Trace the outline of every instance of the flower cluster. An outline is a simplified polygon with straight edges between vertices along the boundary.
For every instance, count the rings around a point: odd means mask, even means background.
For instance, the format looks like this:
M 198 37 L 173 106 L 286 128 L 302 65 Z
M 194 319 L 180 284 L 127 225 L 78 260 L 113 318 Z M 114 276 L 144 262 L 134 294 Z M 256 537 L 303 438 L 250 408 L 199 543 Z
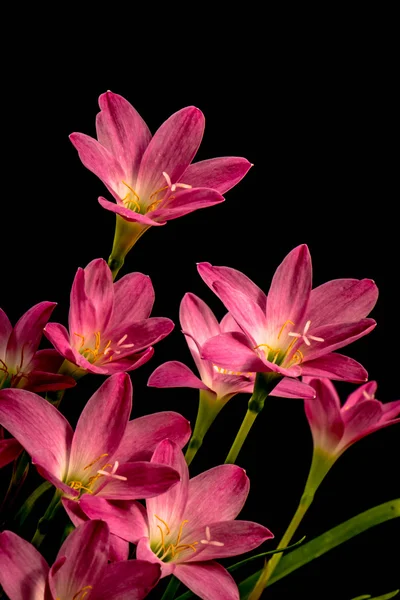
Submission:
M 131 419 L 133 390 L 129 374 L 152 359 L 155 346 L 175 328 L 170 318 L 151 316 L 155 295 L 150 276 L 132 272 L 115 281 L 127 255 L 145 231 L 192 212 L 224 201 L 223 195 L 244 177 L 252 165 L 242 157 L 221 157 L 191 164 L 203 136 L 204 116 L 195 106 L 175 112 L 152 137 L 145 123 L 128 101 L 109 91 L 99 98 L 100 111 L 96 119 L 97 140 L 78 132 L 69 136 L 83 164 L 101 179 L 114 201 L 100 197 L 100 206 L 116 214 L 115 240 L 108 263 L 99 257 L 77 271 L 71 288 L 68 326 L 49 321 L 56 303 L 44 301 L 32 307 L 13 326 L 0 308 L 0 468 L 13 463 L 10 485 L 3 501 L 3 530 L 0 534 L 0 583 L 10 600 L 93 600 L 143 598 L 166 577 L 170 577 L 164 598 L 172 600 L 179 581 L 203 600 L 239 600 L 238 583 L 220 560 L 250 552 L 274 536 L 264 524 L 237 519 L 250 491 L 250 481 L 243 468 L 234 464 L 256 418 L 269 396 L 302 399 L 314 443 L 314 453 L 302 503 L 274 556 L 266 564 L 249 596 L 256 600 L 267 585 L 320 483 L 339 456 L 358 439 L 400 420 L 400 400 L 383 404 L 375 399 L 377 383 L 369 381 L 364 366 L 337 351 L 372 331 L 376 324 L 369 316 L 379 296 L 373 280 L 337 279 L 313 289 L 311 259 L 307 245 L 296 246 L 277 268 L 267 294 L 239 270 L 200 262 L 197 273 L 228 310 L 220 323 L 202 298 L 187 292 L 180 305 L 180 325 L 199 374 L 174 359 L 156 367 L 147 384 L 159 388 L 183 387 L 199 389 L 199 411 L 193 430 L 185 416 L 169 410 Z M 214 420 L 233 395 L 249 394 L 248 411 L 225 462 L 190 478 L 189 467 Z M 84 406 L 74 429 L 62 412 L 62 399 L 87 373 L 107 377 Z M 38 549 L 51 535 L 51 525 L 57 519 L 65 524 L 64 540 L 56 553 L 47 544 L 51 567 Z M 27 533 L 36 505 L 52 487 L 54 493 L 30 543 Z M 22 497 L 30 463 L 44 481 L 24 503 Z M 342 406 L 332 380 L 361 384 Z M 54 348 L 39 350 L 43 334 Z M 18 520 L 8 516 L 18 510 Z

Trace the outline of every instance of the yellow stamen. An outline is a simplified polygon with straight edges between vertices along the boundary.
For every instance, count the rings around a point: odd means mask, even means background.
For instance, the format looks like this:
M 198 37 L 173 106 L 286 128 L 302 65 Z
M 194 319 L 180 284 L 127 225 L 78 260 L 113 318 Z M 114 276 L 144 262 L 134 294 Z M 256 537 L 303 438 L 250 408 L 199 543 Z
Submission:
M 295 325 L 291 320 L 287 320 L 282 326 L 278 335 L 277 338 L 279 340 L 281 335 L 282 335 L 284 329 L 288 324 Z
M 104 453 L 94 460 L 91 463 L 84 467 L 84 471 L 92 466 L 102 458 L 108 456 L 108 453 Z
M 80 590 L 73 596 L 72 600 L 83 600 L 83 598 L 87 595 L 89 590 L 93 589 L 93 586 L 89 585 L 87 586 L 85 586 Z M 82 594 L 81 596 L 79 595 Z
M 184 544 L 179 546 L 175 546 L 173 549 L 172 554 L 173 557 L 180 552 L 181 552 L 186 549 L 191 548 L 195 553 L 196 549 L 195 546 L 198 545 L 198 542 L 194 542 L 193 544 Z
M 82 342 L 81 340 L 80 350 L 84 345 L 85 341 L 85 337 L 82 335 L 75 332 L 74 331 L 74 335 L 80 338 L 81 338 Z
M 275 364 L 278 357 L 281 351 L 279 348 L 275 355 L 273 360 L 272 363 Z
M 170 534 L 170 529 L 167 523 L 161 518 L 156 515 L 154 515 L 157 519 L 163 523 L 166 529 L 167 536 L 168 535 Z
M 188 523 L 188 520 L 183 520 L 180 526 L 180 528 L 178 533 L 177 540 L 175 546 L 178 546 L 182 535 L 183 528 L 186 523 Z

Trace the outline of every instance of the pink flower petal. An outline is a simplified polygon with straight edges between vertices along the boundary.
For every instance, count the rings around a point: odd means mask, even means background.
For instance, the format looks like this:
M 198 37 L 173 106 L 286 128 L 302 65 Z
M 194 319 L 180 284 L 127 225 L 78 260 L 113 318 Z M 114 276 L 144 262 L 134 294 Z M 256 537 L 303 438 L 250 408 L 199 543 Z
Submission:
M 272 391 L 270 395 L 275 397 L 296 398 L 307 399 L 311 399 L 315 398 L 315 390 L 308 385 L 296 379 L 286 377 L 280 381 Z
M 160 226 L 166 224 L 163 222 L 156 222 L 150 217 L 141 214 L 127 208 L 121 204 L 118 204 L 107 201 L 105 198 L 99 196 L 98 201 L 103 208 L 119 215 L 128 221 L 141 223 L 145 226 Z
M 148 535 L 147 513 L 144 507 L 136 501 L 113 501 L 94 495 L 85 494 L 80 501 L 80 505 L 85 514 L 91 519 L 100 519 L 107 523 L 112 534 L 130 542 L 137 543 L 139 539 Z
M 227 464 L 215 467 L 198 475 L 189 481 L 189 498 L 185 512 L 185 518 L 188 519 L 187 531 L 204 527 L 211 522 L 234 520 L 243 507 L 249 492 L 249 480 L 244 470 L 236 465 Z
M 330 353 L 310 361 L 308 361 L 301 365 L 303 375 L 314 377 L 325 377 L 336 380 L 341 380 L 359 383 L 367 380 L 368 376 L 367 372 L 361 364 L 349 357 L 340 354 Z
M 173 562 L 165 563 L 160 561 L 150 548 L 150 542 L 148 537 L 142 537 L 138 542 L 136 549 L 136 555 L 137 559 L 144 560 L 157 564 L 161 570 L 161 576 L 162 578 L 171 574 L 174 573 L 176 566 Z
M 333 451 L 336 447 L 343 435 L 344 427 L 341 411 L 340 400 L 335 388 L 329 379 L 320 379 L 307 377 L 305 380 L 316 392 L 316 397 L 305 402 L 305 411 L 313 436 L 315 445 L 324 449 L 329 452 Z
M 0 307 L 0 358 L 4 359 L 9 337 L 13 329 L 11 324 L 7 316 L 4 311 Z
M 117 449 L 124 433 L 132 407 L 132 386 L 129 376 L 123 372 L 109 377 L 94 394 L 87 403 L 78 421 L 72 442 L 69 469 L 69 478 L 73 479 L 82 474 L 86 467 L 88 475 L 95 475 L 102 465 L 111 461 L 113 455 Z M 95 461 L 92 467 L 87 467 Z M 100 456 L 104 457 L 99 462 Z
M 330 281 L 312 290 L 309 305 L 307 312 L 307 319 L 311 320 L 314 328 L 324 324 L 330 324 L 357 321 L 366 317 L 371 312 L 378 298 L 378 291 L 377 287 L 373 281 L 368 279 L 361 280 L 353 279 L 340 279 Z
M 139 560 L 126 560 L 122 562 L 115 562 L 108 565 L 105 569 L 101 578 L 94 587 L 90 594 L 90 600 L 142 600 L 151 590 L 156 585 L 160 578 L 161 569 L 157 564 Z
M 154 348 L 149 346 L 145 351 L 123 357 L 116 360 L 108 361 L 102 363 L 100 372 L 110 375 L 121 372 L 126 372 L 134 370 L 138 368 L 147 362 L 151 359 L 154 353 Z
M 152 387 L 163 388 L 187 387 L 191 388 L 209 390 L 209 388 L 187 367 L 183 363 L 176 361 L 170 361 L 160 366 L 153 372 L 148 381 L 148 386 Z
M 99 97 L 99 105 L 102 111 L 97 115 L 96 122 L 97 138 L 100 143 L 109 150 L 121 166 L 128 181 L 135 183 L 141 159 L 151 139 L 151 134 L 145 122 L 129 102 L 121 96 L 108 91 Z
M 32 458 L 32 464 L 35 464 L 37 470 L 39 474 L 53 485 L 60 490 L 69 497 L 78 498 L 79 494 L 79 491 L 71 488 L 70 485 L 61 480 L 60 478 L 51 471 L 42 466 L 46 459 L 46 454 L 43 456 L 39 454 L 37 456 Z
M 68 332 L 65 327 L 60 324 L 56 323 L 48 323 L 43 331 L 45 335 L 53 345 L 57 351 L 65 358 L 71 362 L 75 364 L 77 359 L 78 353 L 71 346 L 70 340 Z
M 87 515 L 83 511 L 81 507 L 81 501 L 78 501 L 64 497 L 62 497 L 61 502 L 69 517 L 74 526 L 77 527 L 82 524 L 89 520 Z
M 180 482 L 162 495 L 153 498 L 147 501 L 147 509 L 150 531 L 158 531 L 157 526 L 161 522 L 156 518 L 158 517 L 164 520 L 172 530 L 180 525 L 186 514 L 185 510 L 188 497 L 189 474 L 187 465 L 182 452 L 178 445 L 171 441 L 166 439 L 157 446 L 152 458 L 152 463 L 167 465 L 176 470 L 180 477 Z
M 161 204 L 154 212 L 150 213 L 155 220 L 164 222 L 178 218 L 197 210 L 209 207 L 224 202 L 224 198 L 219 193 L 214 190 L 206 188 L 194 188 L 177 192 L 175 197 L 168 200 L 165 205 Z
M 30 369 L 45 372 L 53 373 L 57 373 L 60 367 L 63 362 L 63 357 L 54 349 L 44 349 L 42 350 L 36 351 L 29 366 Z
M 378 387 L 376 381 L 371 381 L 359 387 L 353 392 L 349 395 L 343 407 L 347 410 L 358 403 L 367 399 L 374 399 L 377 388 Z
M 210 562 L 187 564 L 182 564 L 176 565 L 174 575 L 196 595 L 205 600 L 239 600 L 239 592 L 235 581 L 225 568 L 218 563 L 211 561 Z
M 72 340 L 76 340 L 76 347 L 81 343 L 79 337 L 73 337 L 78 334 L 84 336 L 88 334 L 92 335 L 98 329 L 97 325 L 96 312 L 94 305 L 86 291 L 85 270 L 79 267 L 73 282 L 70 297 L 69 324 L 69 329 Z
M 85 277 L 85 289 L 87 297 L 89 298 L 95 309 L 97 329 L 102 332 L 107 326 L 112 314 L 114 302 L 114 294 L 113 281 L 111 271 L 106 262 L 102 259 L 95 259 L 88 264 L 84 269 Z
M 347 410 L 342 410 L 342 417 L 344 422 L 345 428 L 342 440 L 340 446 L 341 450 L 367 435 L 378 426 L 383 414 L 381 403 L 376 400 L 366 400 L 351 407 Z
M 237 323 L 233 316 L 228 312 L 222 319 L 220 323 L 221 334 L 222 333 L 234 332 L 238 332 L 242 333 L 243 331 Z
M 182 177 L 183 182 L 190 185 L 194 188 L 204 187 L 216 190 L 221 194 L 223 194 L 236 185 L 246 174 L 252 166 L 250 162 L 244 158 L 236 157 L 222 157 L 202 161 L 189 165 Z
M 284 323 L 290 320 L 296 325 L 292 326 L 299 328 L 302 324 L 311 291 L 312 277 L 311 257 L 308 249 L 306 245 L 300 245 L 289 253 L 275 272 L 268 295 L 267 304 L 267 313 L 269 337 L 274 339 L 278 334 Z
M 10 366 L 18 365 L 23 371 L 23 366 L 29 365 L 40 343 L 43 333 L 43 329 L 50 317 L 57 303 L 47 302 L 41 302 L 30 309 L 20 318 L 11 333 L 8 342 L 5 363 Z
M 165 121 L 157 131 L 147 148 L 142 159 L 137 180 L 137 187 L 136 192 L 142 197 L 148 197 L 155 191 L 165 186 L 165 180 L 162 173 L 166 172 L 174 184 L 178 181 L 194 157 L 201 142 L 204 129 L 204 117 L 200 110 L 191 105 L 175 113 Z
M 120 463 L 146 460 L 150 460 L 158 444 L 165 439 L 168 439 L 175 443 L 182 449 L 189 439 L 191 434 L 190 422 L 181 415 L 172 411 L 164 411 L 134 419 L 128 422 L 124 435 L 116 453 L 116 457 Z
M 19 456 L 23 449 L 19 442 L 12 438 L 8 439 L 0 439 L 0 469 L 14 460 Z
M 25 540 L 10 531 L 3 531 L 0 535 L 0 584 L 4 589 L 5 594 L 12 600 L 45 599 L 45 592 L 47 576 L 49 569 L 48 564 L 35 547 Z
M 62 480 L 66 473 L 73 433 L 71 426 L 62 414 L 48 402 L 39 396 L 31 392 L 17 389 L 5 389 L 0 392 L 0 423 L 18 440 L 35 462 L 41 465 L 56 477 Z
M 385 422 L 390 420 L 397 416 L 400 412 L 400 400 L 396 401 L 395 401 L 384 404 L 381 405 L 383 413 L 383 417 L 382 418 Z
M 57 374 L 38 371 L 31 371 L 28 376 L 28 383 L 26 386 L 30 390 L 36 393 L 47 391 L 54 391 L 66 389 L 76 386 L 76 382 L 72 377 Z
M 113 321 L 119 322 L 121 327 L 134 321 L 140 321 L 149 317 L 153 307 L 155 296 L 154 289 L 150 277 L 137 272 L 135 273 L 129 273 L 114 283 L 115 305 L 113 317 Z
M 265 293 L 253 282 L 245 275 L 239 271 L 228 267 L 217 267 L 213 266 L 209 263 L 204 262 L 202 263 L 198 263 L 197 268 L 200 275 L 207 285 L 214 291 L 213 284 L 218 281 L 225 282 L 235 289 L 240 291 L 251 299 L 260 306 L 265 315 L 267 299 Z
M 110 536 L 109 556 L 108 557 L 110 562 L 128 561 L 129 556 L 129 542 L 120 538 L 116 536 L 111 533 Z
M 150 318 L 141 320 L 130 324 L 116 327 L 116 329 L 107 332 L 107 337 L 117 340 L 126 335 L 126 341 L 135 345 L 130 348 L 121 348 L 121 358 L 125 354 L 137 353 L 158 342 L 165 338 L 174 328 L 174 324 L 170 319 L 162 317 L 152 317 Z
M 302 346 L 302 350 L 304 350 L 304 356 L 307 362 L 318 358 L 333 351 L 343 347 L 360 338 L 366 335 L 375 328 L 376 322 L 372 319 L 365 319 L 352 323 L 340 323 L 332 325 L 326 325 L 312 330 L 312 336 L 320 337 L 325 341 L 313 343 L 310 347 Z M 304 362 L 301 367 L 304 368 Z

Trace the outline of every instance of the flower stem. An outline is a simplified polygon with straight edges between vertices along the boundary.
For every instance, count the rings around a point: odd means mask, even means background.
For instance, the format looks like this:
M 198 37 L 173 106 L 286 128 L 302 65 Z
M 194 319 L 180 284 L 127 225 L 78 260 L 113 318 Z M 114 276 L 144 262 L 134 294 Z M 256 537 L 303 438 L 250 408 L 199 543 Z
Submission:
M 39 520 L 37 528 L 31 542 L 36 548 L 39 548 L 49 530 L 49 526 L 51 522 L 55 516 L 60 506 L 61 502 L 61 492 L 57 489 L 43 517 Z
M 166 588 L 162 597 L 161 600 L 173 600 L 180 584 L 180 582 L 176 577 L 172 575 L 168 584 L 167 588 Z
M 188 467 L 190 465 L 197 452 L 203 443 L 203 439 L 208 430 L 225 403 L 215 398 L 215 395 L 211 395 L 211 393 L 205 390 L 200 390 L 198 412 L 194 429 L 185 456 Z
M 42 496 L 45 492 L 46 493 L 52 486 L 51 482 L 45 481 L 31 493 L 24 503 L 20 508 L 15 516 L 15 520 L 19 526 L 17 527 L 22 527 L 31 512 L 36 504 L 36 503 Z
M 312 503 L 316 492 L 319 486 L 332 465 L 335 459 L 318 448 L 315 448 L 309 473 L 301 499 L 296 511 L 291 521 L 278 546 L 277 549 L 283 549 L 287 547 L 298 528 L 302 520 Z M 254 588 L 249 596 L 248 600 L 258 600 L 281 559 L 284 553 L 277 553 L 265 564 L 260 576 Z
M 256 418 L 263 408 L 266 399 L 269 394 L 274 388 L 279 381 L 280 377 L 275 374 L 270 374 L 258 373 L 256 377 L 253 394 L 250 399 L 248 405 L 248 409 L 238 432 L 226 459 L 224 463 L 230 463 L 234 464 Z
M 143 234 L 150 226 L 139 223 L 127 221 L 117 214 L 116 217 L 116 225 L 112 251 L 109 257 L 108 262 L 114 281 L 122 267 L 126 256 L 129 251 Z

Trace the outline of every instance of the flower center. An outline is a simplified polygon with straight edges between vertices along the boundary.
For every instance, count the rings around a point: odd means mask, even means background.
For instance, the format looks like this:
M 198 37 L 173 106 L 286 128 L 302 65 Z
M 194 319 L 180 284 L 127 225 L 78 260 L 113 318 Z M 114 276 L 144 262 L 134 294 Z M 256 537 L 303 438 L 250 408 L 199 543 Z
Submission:
M 103 362 L 113 360 L 114 355 L 119 355 L 125 349 L 134 347 L 134 343 L 124 343 L 127 338 L 127 333 L 112 347 L 113 343 L 112 340 L 108 340 L 104 347 L 101 341 L 101 332 L 98 331 L 93 333 L 94 339 L 94 345 L 87 345 L 85 341 L 85 336 L 75 332 L 73 334 L 82 340 L 79 349 L 79 353 L 82 355 L 92 364 L 102 359 Z
M 105 463 L 102 468 L 97 470 L 97 473 L 83 480 L 70 480 L 67 484 L 73 489 L 85 493 L 94 494 L 93 485 L 102 477 L 108 477 L 124 481 L 128 480 L 125 476 L 117 475 L 116 472 L 119 466 L 119 462 L 115 460 L 114 464 L 110 463 Z M 95 459 L 90 463 L 84 467 L 83 471 L 90 469 L 94 465 L 103 458 L 109 455 L 105 453 Z M 72 498 L 75 500 L 79 500 L 80 496 L 77 498 Z M 111 471 L 107 471 L 106 468 L 111 468 Z
M 177 535 L 173 535 L 169 526 L 166 521 L 156 515 L 153 516 L 162 524 L 157 523 L 156 526 L 160 533 L 160 538 L 157 542 L 153 551 L 158 558 L 165 562 L 169 562 L 175 558 L 180 553 L 185 550 L 190 549 L 194 552 L 196 552 L 196 546 L 199 542 L 195 541 L 190 544 L 180 544 L 184 526 L 188 523 L 188 520 L 183 520 L 180 525 Z
M 21 361 L 21 365 L 12 370 L 12 369 L 8 367 L 4 361 L 0 358 L 0 389 L 13 387 L 17 387 L 22 378 L 28 379 L 27 375 L 26 375 L 21 371 L 23 362 L 23 351 L 22 349 Z
M 149 197 L 149 203 L 143 203 L 135 190 L 129 184 L 122 180 L 123 185 L 129 190 L 122 200 L 123 205 L 130 210 L 131 210 L 140 214 L 146 214 L 155 211 L 162 202 L 167 199 L 171 200 L 175 198 L 171 194 L 177 190 L 177 188 L 187 189 L 191 189 L 193 186 L 182 183 L 172 183 L 169 176 L 166 172 L 162 172 L 163 175 L 166 180 L 167 185 L 163 186 L 152 193 Z

